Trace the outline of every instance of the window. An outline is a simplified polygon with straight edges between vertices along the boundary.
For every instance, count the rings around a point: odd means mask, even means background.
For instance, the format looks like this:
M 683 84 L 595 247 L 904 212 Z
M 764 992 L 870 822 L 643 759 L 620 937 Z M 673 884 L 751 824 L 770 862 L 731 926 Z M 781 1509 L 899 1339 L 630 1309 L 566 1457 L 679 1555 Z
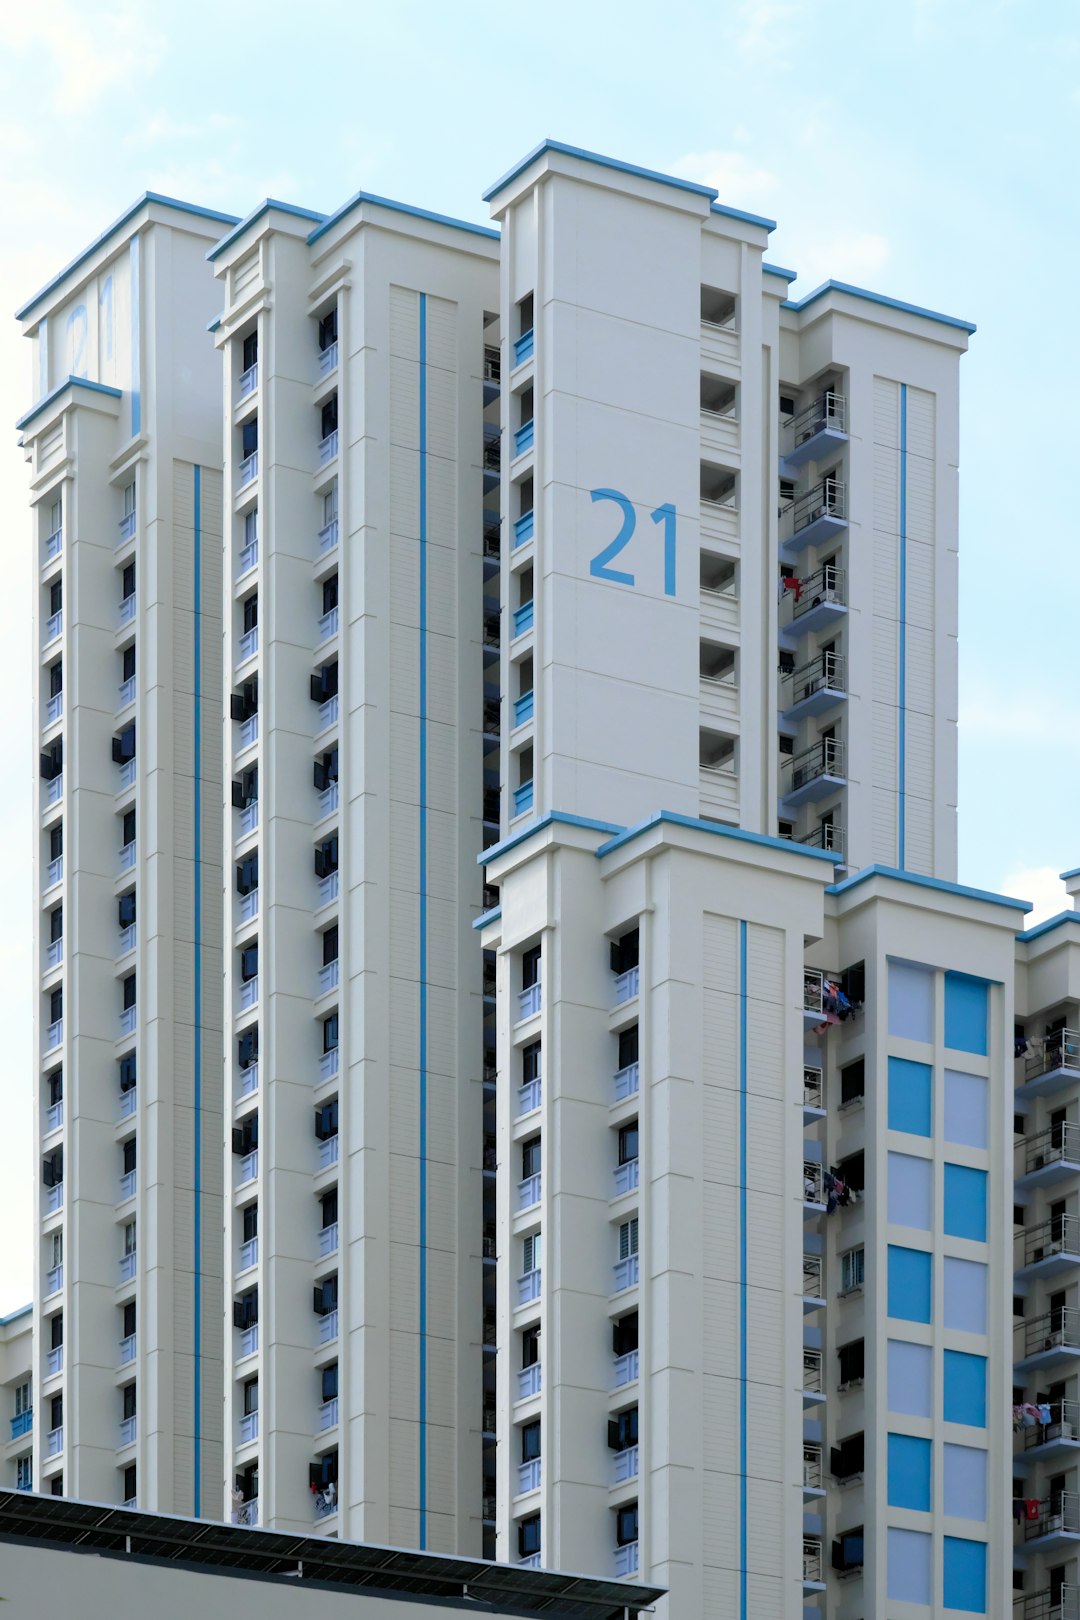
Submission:
M 258 1411 L 258 1378 L 252 1378 L 244 1382 L 242 1389 L 244 1415 L 252 1415 Z
M 320 1384 L 321 1399 L 324 1403 L 337 1397 L 339 1389 L 339 1372 L 338 1363 L 335 1362 L 322 1369 Z
M 338 488 L 336 481 L 323 496 L 323 517 L 324 527 L 336 521 L 338 514 Z
M 137 992 L 136 974 L 132 973 L 125 976 L 122 982 L 122 1003 L 124 1010 L 130 1010 L 136 1006 Z
M 339 931 L 337 925 L 333 925 L 322 934 L 322 965 L 327 966 L 338 960 L 339 950 Z
M 51 583 L 49 595 L 49 610 L 50 616 L 60 612 L 62 608 L 62 578 L 58 577 Z
M 622 1070 L 639 1061 L 639 1026 L 635 1024 L 629 1028 L 620 1032 L 618 1038 L 618 1068 Z
M 122 650 L 121 656 L 122 662 L 122 680 L 126 681 L 133 678 L 136 672 L 136 647 L 134 643 Z
M 610 954 L 611 971 L 620 976 L 639 964 L 640 934 L 639 927 L 635 927 L 611 943 Z
M 535 1514 L 518 1522 L 518 1547 L 519 1557 L 524 1558 L 539 1555 L 541 1548 L 541 1519 L 539 1514 Z
M 32 1456 L 18 1457 L 16 1464 L 17 1472 L 17 1490 L 29 1492 L 32 1488 Z
M 48 1188 L 61 1185 L 63 1181 L 63 1148 L 58 1148 L 43 1160 L 42 1173 L 43 1185 Z
M 336 393 L 322 404 L 320 411 L 320 438 L 325 439 L 338 429 L 338 397 Z
M 638 1540 L 638 1505 L 636 1502 L 620 1508 L 616 1514 L 616 1537 L 617 1545 L 622 1546 L 632 1544 Z
M 134 844 L 136 837 L 136 812 L 134 807 L 124 813 L 122 820 L 121 836 L 122 847 L 126 848 Z
M 118 897 L 118 922 L 121 929 L 126 928 L 136 923 L 136 892 L 132 890 Z
M 245 598 L 242 604 L 242 630 L 246 634 L 257 628 L 258 620 L 258 593 L 256 592 Z
M 242 455 L 245 459 L 256 453 L 258 446 L 258 420 L 256 416 L 244 423 L 241 430 Z
M 845 1388 L 856 1382 L 860 1382 L 864 1379 L 865 1359 L 864 1340 L 861 1338 L 838 1347 L 837 1352 L 839 1364 L 839 1382 L 841 1388 Z
M 330 1139 L 338 1135 L 339 1127 L 339 1101 L 335 1099 L 315 1108 L 315 1135 L 318 1140 L 323 1141 Z
M 55 1232 L 48 1237 L 47 1244 L 48 1265 L 51 1269 L 61 1266 L 63 1259 L 63 1232 Z
M 335 1225 L 338 1219 L 338 1194 L 336 1188 L 332 1188 L 322 1195 L 320 1199 L 321 1225 L 323 1230 Z
M 523 1274 L 527 1275 L 539 1269 L 541 1261 L 541 1234 L 534 1234 L 524 1237 L 523 1242 Z
M 635 1406 L 619 1414 L 608 1422 L 608 1448 L 619 1453 L 638 1444 L 638 1426 L 639 1408 Z
M 837 1168 L 840 1178 L 852 1192 L 863 1192 L 865 1187 L 865 1153 L 861 1150 L 841 1160 Z
M 63 825 L 61 821 L 49 830 L 49 854 L 50 862 L 59 859 L 63 853 Z
M 638 1121 L 634 1120 L 620 1128 L 618 1134 L 618 1164 L 623 1165 L 637 1160 L 639 1152 L 639 1134 Z
M 258 973 L 258 943 L 243 947 L 240 952 L 240 976 L 242 981 L 246 983 L 257 977 Z
M 258 1112 L 245 1116 L 237 1125 L 232 1126 L 231 1142 L 233 1154 L 242 1157 L 247 1156 L 258 1147 Z
M 337 1049 L 339 1042 L 339 1013 L 333 1012 L 323 1022 L 323 1049 L 324 1053 Z
M 318 320 L 318 345 L 320 352 L 324 352 L 328 349 L 337 341 L 338 333 L 337 307 L 335 306 Z
M 537 1364 L 540 1359 L 540 1329 L 537 1325 L 523 1330 L 521 1337 L 521 1367 L 525 1369 Z
M 629 1220 L 620 1224 L 618 1231 L 618 1247 L 620 1261 L 638 1253 L 638 1217 L 635 1216 Z
M 137 1222 L 133 1220 L 126 1223 L 123 1228 L 124 1250 L 125 1256 L 134 1255 L 137 1251 Z
M 316 1314 L 322 1316 L 330 1314 L 337 1308 L 338 1300 L 338 1278 L 336 1274 L 325 1279 L 314 1287 L 314 1309 Z
M 841 1106 L 863 1100 L 865 1093 L 865 1060 L 861 1058 L 842 1067 L 840 1072 L 841 1084 Z
M 842 1440 L 838 1445 L 831 1448 L 830 1457 L 830 1471 L 837 1481 L 847 1480 L 864 1472 L 864 1433 L 860 1432 Z
M 122 1162 L 124 1174 L 128 1174 L 136 1169 L 137 1150 L 135 1137 L 131 1137 L 122 1143 Z
M 63 994 L 62 987 L 50 991 L 49 998 L 49 1023 L 58 1023 L 63 1017 Z
M 847 1251 L 841 1255 L 841 1293 L 845 1294 L 864 1286 L 864 1247 L 860 1245 Z
M 233 1312 L 233 1322 L 236 1329 L 244 1330 L 258 1323 L 258 1289 L 254 1288 L 246 1291 L 234 1301 Z
M 136 1391 L 136 1385 L 134 1381 L 122 1387 L 122 1414 L 125 1419 L 137 1416 Z
M 521 1431 L 521 1461 L 525 1463 L 539 1458 L 541 1454 L 541 1425 L 540 1420 L 536 1419 L 522 1426 Z
M 332 660 L 313 673 L 310 678 L 310 697 L 313 702 L 323 704 L 338 693 L 338 660 Z
M 236 890 L 242 896 L 246 896 L 257 890 L 259 881 L 259 867 L 258 852 L 253 852 L 236 865 Z
M 63 1098 L 63 1072 L 61 1068 L 53 1072 L 47 1077 L 48 1096 L 50 1105 L 58 1104 Z
M 111 751 L 113 762 L 121 765 L 133 761 L 136 755 L 136 738 L 135 727 L 133 723 L 126 727 L 117 735 L 113 738 Z
M 258 508 L 256 507 L 244 514 L 244 540 L 245 546 L 252 546 L 257 543 L 258 535 Z
M 314 870 L 317 877 L 322 880 L 338 870 L 339 856 L 339 835 L 335 833 L 321 843 L 314 852 Z
M 238 1066 L 244 1071 L 258 1061 L 258 1027 L 254 1026 L 241 1034 L 238 1039 Z
M 258 335 L 257 330 L 250 333 L 242 340 L 242 362 L 241 369 L 245 372 L 258 363 Z
M 63 688 L 62 669 L 62 661 L 58 660 L 48 667 L 49 683 L 49 694 L 54 697 L 60 694 Z
M 322 614 L 326 615 L 338 606 L 338 590 L 339 584 L 338 575 L 334 574 L 322 583 Z
M 541 1072 L 541 1043 L 537 1041 L 529 1044 L 522 1049 L 522 1083 L 527 1084 L 540 1078 Z
M 129 1337 L 136 1332 L 136 1302 L 132 1300 L 124 1304 L 122 1308 L 122 1333 L 124 1337 Z
M 63 938 L 63 907 L 56 907 L 49 914 L 49 938 L 52 943 L 58 943 Z
M 124 486 L 122 494 L 123 504 L 123 516 L 128 517 L 134 515 L 136 508 L 136 482 L 133 480 Z
M 137 1082 L 136 1054 L 132 1051 L 120 1058 L 118 1063 L 119 1087 L 122 1093 L 127 1092 L 134 1088 Z
M 242 1242 L 248 1243 L 256 1239 L 258 1234 L 258 1205 L 256 1201 L 245 1206 L 241 1211 L 242 1221 Z
M 621 1357 L 639 1349 L 639 1315 L 635 1310 L 612 1323 L 612 1336 L 613 1352 L 616 1357 Z
M 527 989 L 540 982 L 541 966 L 541 946 L 534 946 L 523 952 L 522 957 L 522 989 Z
M 131 1464 L 123 1469 L 123 1501 L 128 1502 L 133 1501 L 137 1494 L 137 1468 L 135 1464 Z
M 534 322 L 534 294 L 530 292 L 518 302 L 517 309 L 518 337 L 522 336 L 532 330 Z
M 64 1341 L 63 1324 L 63 1313 L 59 1312 L 50 1319 L 50 1348 L 55 1349 L 62 1347 Z
M 15 1387 L 14 1398 L 14 1416 L 20 1416 L 32 1411 L 32 1381 L 27 1381 Z
M 863 1527 L 842 1532 L 832 1544 L 832 1567 L 841 1573 L 862 1567 L 864 1560 L 864 1540 Z
M 1026 1304 L 1024 1296 L 1013 1294 L 1013 1314 L 1015 1318 L 1023 1318 L 1025 1314 Z

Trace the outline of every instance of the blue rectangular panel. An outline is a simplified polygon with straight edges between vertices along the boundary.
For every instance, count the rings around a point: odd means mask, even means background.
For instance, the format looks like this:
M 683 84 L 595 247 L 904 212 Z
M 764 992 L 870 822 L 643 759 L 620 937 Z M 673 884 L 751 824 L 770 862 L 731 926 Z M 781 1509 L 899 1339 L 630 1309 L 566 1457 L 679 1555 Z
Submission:
M 887 1595 L 891 1601 L 929 1605 L 932 1600 L 932 1539 L 929 1533 L 889 1527 L 887 1534 L 888 1556 Z
M 946 1141 L 986 1149 L 988 1145 L 988 1082 L 986 1078 L 946 1068 L 944 1076 L 944 1129 Z
M 932 1414 L 932 1348 L 928 1345 L 915 1344 L 904 1340 L 889 1339 L 887 1350 L 888 1392 L 888 1408 L 889 1412 L 929 1418 Z
M 986 1614 L 986 1543 L 965 1538 L 945 1536 L 943 1548 L 943 1608 L 978 1614 Z
M 943 1510 L 946 1515 L 986 1524 L 988 1509 L 988 1454 L 985 1449 L 946 1442 L 943 1449 Z
M 924 1323 L 931 1322 L 932 1286 L 932 1256 L 926 1252 L 896 1245 L 888 1245 L 888 1313 L 890 1317 Z
M 987 1172 L 975 1168 L 948 1163 L 944 1166 L 944 1230 L 947 1235 L 982 1242 L 986 1242 L 987 1210 Z
M 988 1269 L 985 1263 L 947 1256 L 944 1260 L 944 1304 L 945 1326 L 962 1331 L 983 1334 L 987 1332 L 987 1283 Z
M 943 1413 L 945 1421 L 980 1427 L 986 1427 L 986 1357 L 953 1350 L 944 1349 L 944 1406 Z
M 889 1506 L 925 1512 L 931 1512 L 931 1440 L 892 1432 L 888 1436 L 888 1479 L 887 1500 Z
M 932 1071 L 930 1065 L 890 1056 L 888 1060 L 888 1125 L 891 1129 L 927 1137 L 932 1136 Z
M 988 981 L 960 973 L 946 972 L 945 977 L 945 1046 L 952 1049 L 985 1056 L 988 1050 L 987 1037 L 988 1015 Z
M 929 1232 L 931 1228 L 933 1171 L 933 1160 L 890 1151 L 888 1155 L 888 1219 L 891 1223 Z
M 933 1003 L 934 969 L 907 962 L 890 960 L 888 964 L 888 1028 L 891 1035 L 930 1044 L 933 1039 Z

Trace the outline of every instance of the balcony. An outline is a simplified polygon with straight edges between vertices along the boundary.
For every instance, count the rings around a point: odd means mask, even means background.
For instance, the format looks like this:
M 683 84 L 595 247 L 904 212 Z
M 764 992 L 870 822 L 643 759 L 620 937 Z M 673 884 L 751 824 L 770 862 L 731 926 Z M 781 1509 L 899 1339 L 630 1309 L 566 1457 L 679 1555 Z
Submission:
M 338 695 L 336 694 L 319 705 L 317 715 L 316 736 L 329 729 L 337 723 L 339 716 L 339 702 Z
M 119 1449 L 135 1443 L 136 1438 L 137 1420 L 135 1414 L 122 1419 L 119 1428 Z
M 541 1459 L 537 1457 L 519 1464 L 517 1478 L 517 1494 L 523 1494 L 539 1489 L 541 1484 Z
M 1070 1467 L 1069 1457 L 1075 1460 L 1080 1447 L 1080 1402 L 1073 1400 L 1060 1400 L 1048 1403 L 1051 1422 L 1038 1423 L 1021 1431 L 1024 1438 L 1024 1451 L 1031 1454 L 1034 1460 L 1061 1459 L 1061 1468 Z
M 258 1411 L 240 1415 L 238 1429 L 238 1444 L 243 1445 L 255 1442 L 259 1434 Z
M 241 1011 L 249 1010 L 257 1005 L 259 996 L 259 980 L 257 974 L 250 979 L 241 981 L 239 989 L 239 1006 Z
M 236 752 L 239 753 L 252 746 L 257 742 L 259 733 L 258 722 L 258 715 L 254 714 L 238 724 L 236 738 Z
M 123 956 L 135 950 L 136 942 L 136 924 L 132 923 L 119 930 L 118 939 L 118 956 Z
M 336 1134 L 319 1142 L 317 1154 L 318 1167 L 320 1171 L 330 1169 L 339 1164 L 339 1156 L 340 1138 Z
M 803 1096 L 803 1125 L 811 1124 L 825 1115 L 824 1101 L 823 1075 L 820 1067 L 804 1065 Z
M 240 1243 L 237 1269 L 239 1273 L 253 1268 L 258 1263 L 258 1240 L 257 1236 Z
M 317 536 L 318 546 L 320 555 L 326 554 L 338 545 L 339 537 L 339 520 L 335 517 L 320 529 Z
M 616 1006 L 623 1004 L 638 996 L 639 990 L 640 969 L 639 965 L 635 965 L 615 977 L 615 995 L 614 1000 Z
M 237 836 L 241 839 L 255 832 L 258 827 L 258 801 L 253 801 L 238 811 Z
M 337 1426 L 339 1421 L 339 1402 L 336 1396 L 320 1404 L 317 1414 L 317 1432 L 324 1432 Z
M 815 400 L 786 423 L 786 441 L 784 445 L 784 460 L 788 468 L 799 468 L 810 462 L 832 458 L 848 442 L 846 397 L 832 390 L 826 390 Z
M 339 1048 L 335 1047 L 330 1050 L 322 1053 L 319 1058 L 319 1078 L 320 1082 L 332 1079 L 339 1071 L 340 1061 Z
M 639 1183 L 639 1159 L 635 1158 L 617 1166 L 614 1172 L 614 1188 L 613 1197 L 619 1197 L 638 1189 Z
M 239 462 L 237 487 L 240 491 L 254 481 L 258 473 L 258 451 L 256 450 Z
M 1039 1502 L 1039 1519 L 1024 1521 L 1024 1540 L 1026 1545 L 1035 1545 L 1041 1551 L 1060 1549 L 1063 1554 L 1080 1539 L 1080 1495 L 1070 1491 L 1060 1491 Z
M 118 1263 L 118 1267 L 120 1282 L 122 1284 L 134 1281 L 136 1277 L 137 1263 L 137 1252 L 133 1250 L 121 1257 Z
M 823 1354 L 822 1350 L 803 1347 L 803 1407 L 823 1404 L 825 1400 L 823 1377 Z
M 803 1253 L 803 1314 L 825 1306 L 823 1275 L 823 1261 L 820 1255 Z
M 806 834 L 790 840 L 798 845 L 817 848 L 834 853 L 843 858 L 845 846 L 845 827 L 832 821 L 823 823 Z M 839 864 L 843 864 L 842 858 Z
M 46 1188 L 44 1202 L 46 1215 L 51 1215 L 59 1212 L 64 1208 L 63 1182 L 59 1182 L 51 1187 Z
M 47 943 L 45 951 L 45 971 L 47 972 L 62 965 L 63 959 L 63 939 L 61 938 Z
M 232 1515 L 232 1522 L 238 1526 L 247 1527 L 255 1527 L 258 1523 L 259 1514 L 258 1509 L 258 1497 L 240 1503 L 234 1507 Z
M 45 1364 L 45 1377 L 49 1378 L 59 1375 L 63 1370 L 64 1362 L 63 1345 L 50 1348 L 46 1353 Z
M 518 1277 L 517 1282 L 517 1305 L 522 1306 L 539 1299 L 541 1290 L 541 1269 L 538 1267 Z
M 514 435 L 514 451 L 515 457 L 524 454 L 534 447 L 534 422 L 531 418 L 528 422 L 522 424 L 516 431 Z
M 1017 1235 L 1017 1278 L 1052 1277 L 1075 1271 L 1080 1264 L 1080 1216 L 1061 1213 L 1034 1227 L 1026 1228 Z M 1080 1129 L 1066 1125 L 1066 1129 Z
M 57 529 L 45 538 L 44 549 L 46 562 L 53 560 L 61 554 L 63 541 L 62 527 Z
M 133 787 L 136 781 L 137 767 L 137 762 L 134 757 L 119 764 L 117 770 L 117 793 L 122 793 Z
M 542 1175 L 538 1172 L 521 1180 L 518 1184 L 517 1211 L 520 1212 L 534 1207 L 540 1203 Z
M 834 478 L 827 478 L 790 502 L 781 515 L 780 541 L 792 552 L 801 550 L 810 545 L 819 546 L 846 531 L 848 524 L 846 509 L 846 484 Z
M 118 1038 L 123 1039 L 135 1032 L 137 1025 L 137 1004 L 122 1009 L 119 1016 L 119 1034 Z
M 519 991 L 517 996 L 518 1008 L 518 1022 L 523 1021 L 536 1015 L 540 1012 L 542 1004 L 542 983 L 538 980 L 531 985 Z
M 700 762 L 699 767 L 699 786 L 702 810 L 723 811 L 732 819 L 737 818 L 739 807 L 739 784 L 732 753 L 714 763 Z
M 702 450 L 709 455 L 722 457 L 729 454 L 738 454 L 740 442 L 739 421 L 735 408 L 735 391 L 733 385 L 727 391 L 722 383 L 716 390 L 718 400 L 726 394 L 731 402 L 719 408 L 701 407 L 699 430 Z
M 826 1208 L 823 1169 L 821 1164 L 810 1160 L 804 1160 L 803 1169 L 803 1204 L 805 1217 L 812 1217 L 825 1212 Z
M 699 516 L 700 536 L 703 541 L 723 546 L 729 549 L 739 543 L 739 510 L 733 494 L 723 499 L 701 498 Z
M 335 606 L 318 618 L 317 629 L 317 646 L 321 644 L 338 634 L 339 628 L 339 608 Z
M 1056 1307 L 1045 1315 L 1017 1324 L 1016 1330 L 1017 1346 L 1024 1353 L 1015 1362 L 1015 1371 L 1057 1368 L 1075 1369 L 1080 1351 L 1080 1309 L 1072 1307 Z
M 1043 1040 L 1032 1040 L 1026 1043 L 1028 1049 L 1023 1058 L 1023 1082 L 1016 1087 L 1016 1095 L 1032 1097 L 1054 1094 L 1080 1081 L 1080 1030 L 1064 1029 L 1048 1034 Z
M 611 1482 L 613 1486 L 620 1486 L 638 1477 L 639 1467 L 639 1449 L 637 1445 L 632 1445 L 614 1454 L 612 1461 L 612 1469 Z
M 339 783 L 335 780 L 317 794 L 317 819 L 322 820 L 336 812 L 339 807 Z
M 124 709 L 135 702 L 136 694 L 136 676 L 130 676 L 118 686 L 118 709 Z
M 235 579 L 238 581 L 246 576 L 256 567 L 258 560 L 258 538 L 251 540 L 241 547 L 238 553 L 237 568 Z
M 45 1274 L 44 1281 L 44 1297 L 48 1298 L 60 1292 L 63 1286 L 63 1268 L 62 1264 L 48 1270 Z
M 137 1343 L 137 1335 L 133 1333 L 122 1338 L 119 1345 L 119 1365 L 125 1365 L 129 1364 L 136 1359 Z
M 236 661 L 238 665 L 245 662 L 256 654 L 258 649 L 258 625 L 243 633 L 238 639 Z
M 638 1573 L 639 1565 L 639 1543 L 635 1541 L 616 1546 L 614 1557 L 614 1573 L 616 1578 L 625 1578 Z
M 524 634 L 534 628 L 534 601 L 530 600 L 517 608 L 513 614 L 513 633 L 514 637 Z
M 251 1152 L 238 1158 L 237 1170 L 236 1187 L 241 1187 L 257 1179 L 258 1173 L 258 1150 L 256 1149 Z
M 317 993 L 320 997 L 339 987 L 339 960 L 335 958 L 334 960 L 321 966 L 318 970 L 318 986 Z
M 44 888 L 48 890 L 61 882 L 63 878 L 63 856 L 61 855 L 46 864 L 44 879 Z
M 43 794 L 43 808 L 47 809 L 61 802 L 63 795 L 63 773 L 61 772 L 46 782 Z
M 514 723 L 515 727 L 525 724 L 534 719 L 534 691 L 529 691 L 515 700 L 514 705 Z
M 325 1489 L 316 1491 L 313 1496 L 314 1514 L 315 1519 L 320 1520 L 337 1512 L 337 1497 L 336 1486 L 331 1483 Z
M 255 392 L 258 385 L 258 363 L 256 362 L 241 373 L 238 382 L 238 402 L 245 399 Z
M 1019 1596 L 1014 1599 L 1012 1620 L 1080 1620 L 1080 1587 L 1073 1585 L 1063 1585 L 1057 1590 L 1046 1589 L 1026 1596 Z
M 639 1351 L 635 1349 L 613 1359 L 614 1367 L 613 1388 L 620 1388 L 631 1383 L 636 1382 L 639 1376 Z
M 785 581 L 785 593 L 781 614 L 781 622 L 799 633 L 825 631 L 847 615 L 846 571 L 832 563 L 828 563 L 804 578 L 792 578 Z
M 701 630 L 721 634 L 738 634 L 740 623 L 740 606 L 733 576 L 730 583 L 717 589 L 702 583 L 700 593 Z
M 514 547 L 516 548 L 529 542 L 534 538 L 535 526 L 535 512 L 531 509 L 517 518 L 514 523 Z
M 534 356 L 534 329 L 530 328 L 515 340 L 513 345 L 514 365 L 518 366 Z
M 529 1366 L 518 1370 L 517 1375 L 517 1400 L 531 1399 L 539 1395 L 542 1387 L 542 1364 L 538 1361 Z
M 137 520 L 137 514 L 134 509 L 125 513 L 119 521 L 119 537 L 118 544 L 122 544 L 133 538 L 136 532 Z
M 338 1338 L 339 1328 L 338 1313 L 336 1308 L 318 1318 L 318 1345 L 324 1345 L 332 1342 Z
M 541 1108 L 542 1094 L 542 1083 L 540 1077 L 536 1077 L 520 1086 L 517 1091 L 515 1119 L 519 1119 Z
M 47 647 L 58 639 L 62 632 L 63 615 L 61 609 L 54 614 L 50 615 L 45 621 L 43 635 L 43 646 Z
M 326 464 L 338 455 L 339 448 L 339 431 L 335 429 L 318 442 L 318 458 L 320 467 Z
M 49 697 L 46 701 L 44 707 L 44 723 L 46 727 L 56 723 L 63 717 L 63 693 L 59 692 Z
M 825 1496 L 822 1446 L 817 1444 L 803 1444 L 803 1495 L 804 1501 Z
M 136 1169 L 121 1174 L 119 1181 L 118 1202 L 124 1202 L 134 1197 L 136 1192 Z
M 318 903 L 320 907 L 329 904 L 338 898 L 339 892 L 339 873 L 335 870 L 320 881 L 318 892 Z
M 118 869 L 121 873 L 131 870 L 136 865 L 136 843 L 134 839 L 121 847 L 118 854 Z
M 822 1545 L 820 1539 L 803 1537 L 802 1570 L 802 1585 L 804 1593 L 826 1591 Z
M 256 888 L 249 893 L 238 897 L 236 907 L 236 926 L 252 923 L 257 920 L 259 911 L 259 892 Z
M 137 596 L 134 592 L 122 598 L 119 604 L 118 613 L 118 622 L 120 626 L 130 623 L 135 619 L 137 610 Z
M 136 1114 L 137 1102 L 137 1086 L 132 1085 L 120 1093 L 119 1111 L 118 1116 L 121 1121 Z
M 237 1357 L 239 1359 L 243 1359 L 255 1354 L 258 1350 L 259 1342 L 258 1324 L 257 1323 L 240 1330 Z
M 616 1071 L 613 1080 L 614 1102 L 618 1103 L 638 1094 L 640 1067 L 636 1061 Z M 633 972 L 639 971 L 634 968 Z
M 836 738 L 822 738 L 807 750 L 782 762 L 783 771 L 782 791 L 785 804 L 792 807 L 822 799 L 845 785 L 845 744 Z
M 639 1281 L 639 1256 L 635 1254 L 619 1260 L 613 1266 L 613 1292 L 618 1293 L 637 1285 Z
M 319 351 L 318 358 L 318 366 L 320 378 L 330 374 L 337 367 L 339 357 L 338 342 L 335 340 Z
M 730 666 L 721 673 L 701 673 L 699 687 L 699 702 L 705 718 L 711 723 L 722 723 L 739 722 L 739 689 L 735 676 L 733 659 Z
M 63 1019 L 61 1018 L 47 1025 L 45 1033 L 45 1048 L 46 1052 L 61 1046 L 63 1035 Z
M 258 1090 L 258 1064 L 257 1060 L 248 1064 L 246 1068 L 240 1068 L 238 1079 L 237 1091 L 240 1098 L 250 1095 Z
M 46 1107 L 45 1115 L 44 1132 L 48 1134 L 62 1127 L 64 1118 L 63 1101 L 61 1100 Z
M 59 1455 L 63 1452 L 64 1436 L 62 1425 L 47 1432 L 46 1439 L 46 1457 L 51 1458 Z
M 826 712 L 846 699 L 846 656 L 829 650 L 819 654 L 807 663 L 780 678 L 779 701 L 784 718 L 791 722 Z
M 1020 1160 L 1016 1185 L 1024 1188 L 1051 1187 L 1080 1174 L 1080 1123 L 1060 1122 L 1025 1140 L 1018 1156 Z
M 32 1432 L 33 1414 L 31 1409 L 18 1414 L 11 1419 L 11 1429 L 10 1438 L 14 1440 L 22 1437 Z
M 339 1231 L 337 1222 L 333 1222 L 320 1229 L 318 1236 L 318 1252 L 321 1259 L 337 1253 L 339 1241 Z
M 534 801 L 534 783 L 530 781 L 516 788 L 513 793 L 514 815 L 515 817 L 528 813 L 533 809 Z

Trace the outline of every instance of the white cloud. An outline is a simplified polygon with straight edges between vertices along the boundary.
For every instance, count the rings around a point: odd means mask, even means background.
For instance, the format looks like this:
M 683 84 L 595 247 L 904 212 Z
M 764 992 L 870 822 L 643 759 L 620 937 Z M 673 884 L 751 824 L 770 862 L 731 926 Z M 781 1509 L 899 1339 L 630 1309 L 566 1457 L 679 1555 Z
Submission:
M 735 43 L 737 51 L 747 66 L 778 68 L 788 65 L 787 59 L 794 43 L 794 25 L 800 13 L 800 7 L 789 0 L 745 0 L 740 8 Z
M 1014 897 L 1030 900 L 1034 908 L 1024 923 L 1025 928 L 1033 926 L 1070 908 L 1071 902 L 1055 868 L 1044 866 L 1018 869 L 1006 875 L 1001 881 L 1001 892 Z
M 125 144 L 139 146 L 169 142 L 186 142 L 212 136 L 216 141 L 224 131 L 236 128 L 240 121 L 236 116 L 217 113 L 209 114 L 199 121 L 186 121 L 174 119 L 166 113 L 156 113 L 141 128 L 131 131 L 125 138 Z
M 157 66 L 165 52 L 165 38 L 149 24 L 143 7 L 129 3 L 118 4 L 87 19 L 70 0 L 53 0 L 49 5 L 6 6 L 4 13 L 5 47 L 10 52 L 43 50 L 49 58 L 49 69 L 42 79 L 51 91 L 49 99 L 52 110 L 69 115 L 82 112 L 116 86 L 142 82 Z
M 764 197 L 778 188 L 780 179 L 775 173 L 753 162 L 743 151 L 717 149 L 698 153 L 688 153 L 675 160 L 672 166 L 673 172 L 716 189 L 720 203 L 742 208 L 751 208 Z

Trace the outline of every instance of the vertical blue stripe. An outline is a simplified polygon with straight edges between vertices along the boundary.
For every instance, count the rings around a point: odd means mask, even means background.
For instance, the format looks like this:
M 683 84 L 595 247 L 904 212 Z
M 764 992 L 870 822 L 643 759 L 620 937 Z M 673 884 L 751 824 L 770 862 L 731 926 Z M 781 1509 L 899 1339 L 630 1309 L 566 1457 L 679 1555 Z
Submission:
M 426 294 L 419 295 L 419 1099 L 419 1548 L 426 1549 L 427 1379 L 427 1241 L 427 990 L 427 646 L 427 471 Z
M 747 1053 L 747 921 L 739 922 L 739 1204 L 739 1476 L 739 1544 L 740 1620 L 748 1620 L 748 1518 L 747 1485 L 748 1432 L 747 1397 L 748 1356 L 747 1310 L 748 1268 L 747 1233 Z
M 135 436 L 141 431 L 141 363 L 140 340 L 140 238 L 136 235 L 131 239 L 129 251 L 130 277 L 131 329 L 131 436 Z
M 898 794 L 897 865 L 902 870 L 905 866 L 906 820 L 905 786 L 906 782 L 906 615 L 907 565 L 906 552 L 907 484 L 907 385 L 902 383 L 900 389 L 899 515 L 899 627 L 898 702 Z
M 193 659 L 193 817 L 194 825 L 193 848 L 194 1072 L 193 1101 L 194 1125 L 194 1173 L 193 1182 L 194 1228 L 193 1329 L 194 1340 L 193 1421 L 193 1515 L 199 1518 L 201 1511 L 201 1049 L 202 996 L 201 949 L 201 550 L 201 466 L 194 465 Z

